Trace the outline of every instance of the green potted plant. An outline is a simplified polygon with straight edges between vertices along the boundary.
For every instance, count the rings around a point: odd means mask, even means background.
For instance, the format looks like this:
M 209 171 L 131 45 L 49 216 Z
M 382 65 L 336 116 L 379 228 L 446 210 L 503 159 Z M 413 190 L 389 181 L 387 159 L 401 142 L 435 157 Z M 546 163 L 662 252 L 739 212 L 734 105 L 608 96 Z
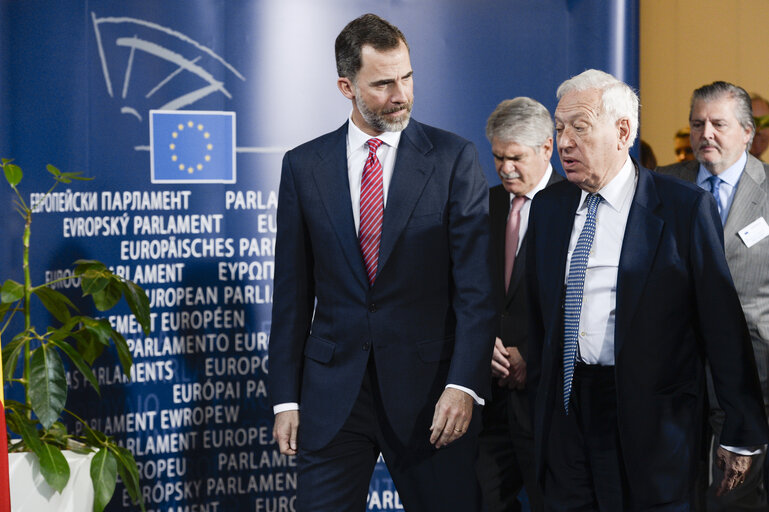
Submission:
M 1 159 L 5 179 L 16 194 L 15 207 L 24 219 L 22 268 L 23 282 L 6 279 L 0 288 L 0 340 L 11 338 L 7 343 L 2 342 L 3 376 L 8 384 L 23 386 L 24 402 L 5 400 L 6 419 L 9 435 L 9 452 L 31 451 L 38 457 L 43 478 L 56 491 L 61 492 L 69 480 L 70 468 L 61 450 L 67 449 L 83 453 L 95 453 L 90 464 L 90 472 L 94 490 L 94 512 L 101 512 L 113 496 L 119 473 L 133 502 L 145 510 L 140 490 L 138 468 L 132 454 L 108 436 L 91 428 L 74 412 L 66 409 L 67 383 L 63 358 L 67 358 L 99 394 L 99 385 L 91 367 L 111 343 L 115 346 L 124 374 L 129 377 L 133 360 L 126 341 L 105 318 L 94 318 L 81 314 L 71 300 L 51 285 L 69 277 L 34 285 L 30 277 L 30 239 L 32 215 L 38 204 L 27 204 L 17 188 L 23 176 L 21 168 L 6 159 Z M 77 260 L 73 274 L 79 278 L 83 296 L 90 296 L 96 309 L 102 312 L 111 310 L 123 297 L 147 336 L 150 330 L 149 299 L 140 286 L 111 272 L 103 263 L 92 260 Z M 51 193 L 60 183 L 68 184 L 75 180 L 89 180 L 79 173 L 63 172 L 48 164 L 47 169 L 55 181 L 46 195 Z M 51 314 L 57 325 L 41 329 L 32 324 L 32 310 L 41 306 Z M 68 432 L 61 418 L 64 413 L 82 425 L 82 433 L 78 435 Z M 23 323 L 23 328 L 12 335 L 6 333 L 10 326 Z M 19 364 L 23 367 L 21 377 L 14 377 Z

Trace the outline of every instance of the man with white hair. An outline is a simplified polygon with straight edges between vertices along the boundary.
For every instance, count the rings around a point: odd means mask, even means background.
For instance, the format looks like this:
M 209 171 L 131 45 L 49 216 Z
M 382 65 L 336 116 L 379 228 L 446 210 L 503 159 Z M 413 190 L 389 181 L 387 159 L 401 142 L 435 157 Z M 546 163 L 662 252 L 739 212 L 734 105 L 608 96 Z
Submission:
M 528 383 L 534 404 L 535 455 L 547 511 L 691 510 L 697 466 L 701 456 L 706 360 L 711 368 L 717 394 L 725 412 L 721 446 L 746 448 L 764 445 L 769 437 L 749 333 L 724 255 L 721 223 L 713 196 L 694 185 L 641 168 L 628 154 L 637 134 L 638 98 L 631 88 L 607 73 L 590 69 L 560 85 L 555 118 L 557 148 L 568 181 L 542 190 L 532 203 L 527 244 L 527 281 L 530 299 Z M 726 470 L 718 492 L 725 493 L 741 484 L 752 459 L 724 449 L 721 462 Z
M 497 325 L 494 351 L 491 365 L 494 382 L 491 401 L 483 408 L 483 429 L 480 436 L 477 470 L 483 493 L 487 512 L 521 511 L 518 495 L 524 486 L 533 512 L 542 511 L 542 498 L 536 482 L 533 453 L 534 445 L 526 382 L 528 299 L 525 284 L 525 242 L 531 199 L 545 187 L 563 179 L 550 165 L 553 148 L 553 121 L 546 107 L 527 96 L 502 101 L 487 120 L 486 135 L 490 143 L 496 170 L 502 183 L 489 190 L 489 213 L 495 262 L 494 296 L 501 311 Z

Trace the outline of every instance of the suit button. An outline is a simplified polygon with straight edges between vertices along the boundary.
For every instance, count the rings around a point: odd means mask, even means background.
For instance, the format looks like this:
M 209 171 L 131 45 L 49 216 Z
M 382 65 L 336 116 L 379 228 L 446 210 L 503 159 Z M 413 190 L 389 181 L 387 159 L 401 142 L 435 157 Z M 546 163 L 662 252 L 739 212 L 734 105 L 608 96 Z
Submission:
M 371 303 L 368 308 L 369 312 L 373 313 L 377 311 L 377 307 L 376 304 L 372 303 Z
M 368 351 L 370 347 L 370 344 L 367 342 L 365 342 L 362 347 L 364 351 Z

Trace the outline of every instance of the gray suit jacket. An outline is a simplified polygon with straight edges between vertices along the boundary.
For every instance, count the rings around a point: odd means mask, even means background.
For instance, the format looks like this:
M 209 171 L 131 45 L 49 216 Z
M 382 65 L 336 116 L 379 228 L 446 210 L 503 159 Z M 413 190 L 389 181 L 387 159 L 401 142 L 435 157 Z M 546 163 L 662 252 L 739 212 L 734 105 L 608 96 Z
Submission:
M 748 248 L 737 233 L 756 219 L 763 217 L 769 223 L 769 166 L 748 154 L 746 166 L 739 181 L 732 205 L 724 226 L 725 251 L 729 268 L 743 308 L 751 335 L 765 406 L 769 407 L 769 236 Z M 695 182 L 699 166 L 697 160 L 658 168 L 657 172 L 674 175 L 688 181 Z

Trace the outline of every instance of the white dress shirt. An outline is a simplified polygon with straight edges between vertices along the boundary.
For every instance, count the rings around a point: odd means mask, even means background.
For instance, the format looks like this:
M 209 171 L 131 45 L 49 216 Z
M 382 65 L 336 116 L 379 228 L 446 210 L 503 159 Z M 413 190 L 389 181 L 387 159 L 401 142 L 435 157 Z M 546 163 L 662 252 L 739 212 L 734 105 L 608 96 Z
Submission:
M 520 215 L 519 231 L 518 244 L 516 250 L 516 255 L 517 255 L 521 247 L 525 235 L 527 231 L 529 216 L 531 205 L 531 201 L 537 193 L 546 187 L 551 177 L 553 170 L 552 166 L 548 163 L 548 167 L 540 180 L 525 196 L 528 200 L 524 202 L 519 213 Z M 510 202 L 508 215 L 512 208 L 512 202 L 515 197 L 515 195 L 511 193 L 509 195 Z
M 369 151 L 367 141 L 373 137 L 360 130 L 354 123 L 351 116 L 348 122 L 347 149 L 348 177 L 353 214 L 356 231 L 359 232 L 360 216 L 360 194 L 363 170 Z M 386 207 L 389 187 L 392 178 L 398 147 L 402 132 L 385 132 L 375 137 L 383 141 L 377 152 L 377 156 L 382 166 L 384 203 Z M 447 384 L 446 387 L 458 389 L 470 395 L 477 404 L 484 405 L 485 401 L 469 388 L 453 384 Z M 290 402 L 275 405 L 273 409 L 274 414 L 286 411 L 299 409 L 299 403 Z
M 596 193 L 604 199 L 599 203 L 596 215 L 596 230 L 588 261 L 585 279 L 582 306 L 580 317 L 578 341 L 579 347 L 578 360 L 588 364 L 614 365 L 614 334 L 616 315 L 616 288 L 619 262 L 626 225 L 637 183 L 635 168 L 629 157 L 618 174 L 605 186 Z M 566 265 L 566 278 L 574 249 L 585 222 L 587 213 L 586 200 L 588 193 L 583 190 L 576 214 L 570 240 Z
M 614 341 L 616 313 L 616 286 L 619 260 L 628 216 L 637 185 L 637 178 L 632 161 L 628 158 L 619 173 L 603 188 L 596 193 L 604 199 L 599 203 L 596 215 L 596 230 L 589 257 L 585 281 L 578 340 L 579 344 L 578 360 L 587 364 L 614 365 Z M 575 218 L 569 246 L 566 268 L 567 279 L 570 260 L 587 215 L 586 200 L 588 193 L 583 190 Z M 737 447 L 721 445 L 725 449 L 741 455 L 754 455 L 761 452 L 762 447 Z M 729 207 L 740 175 L 731 185 Z M 703 185 L 709 191 L 708 182 Z M 744 160 L 739 172 L 744 168 Z

